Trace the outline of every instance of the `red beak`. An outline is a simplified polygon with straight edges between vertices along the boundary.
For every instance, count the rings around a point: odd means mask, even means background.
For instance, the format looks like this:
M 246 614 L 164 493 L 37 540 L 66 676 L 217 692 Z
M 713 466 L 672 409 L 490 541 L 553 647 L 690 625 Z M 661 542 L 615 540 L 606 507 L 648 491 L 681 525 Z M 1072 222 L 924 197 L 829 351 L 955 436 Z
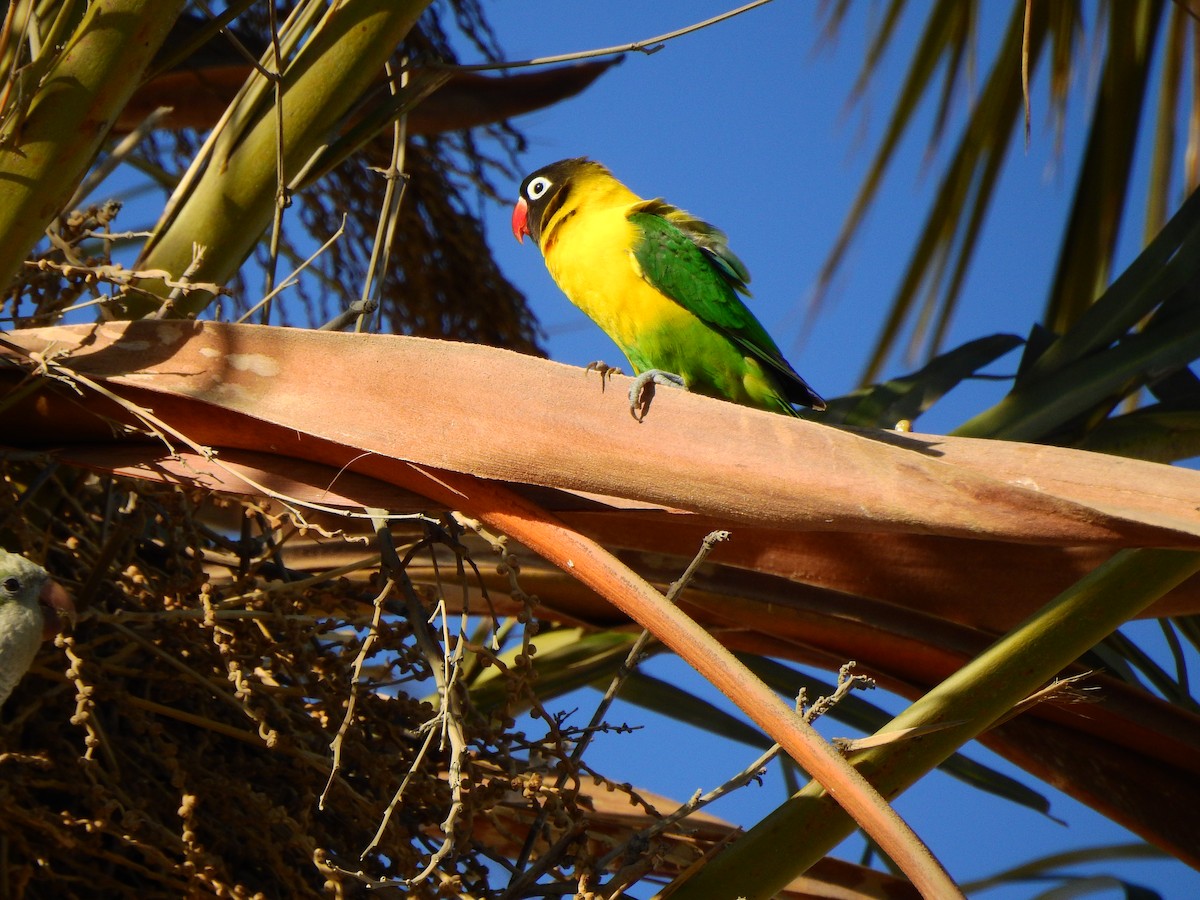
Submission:
M 51 640 L 61 629 L 62 620 L 67 620 L 74 624 L 76 610 L 73 602 L 66 590 L 52 580 L 48 580 L 42 589 L 39 600 L 42 608 L 44 622 L 42 640 Z
M 512 217 L 512 226 L 513 234 L 519 243 L 523 243 L 523 235 L 533 235 L 528 224 L 528 204 L 523 197 L 518 200 L 515 206 Z

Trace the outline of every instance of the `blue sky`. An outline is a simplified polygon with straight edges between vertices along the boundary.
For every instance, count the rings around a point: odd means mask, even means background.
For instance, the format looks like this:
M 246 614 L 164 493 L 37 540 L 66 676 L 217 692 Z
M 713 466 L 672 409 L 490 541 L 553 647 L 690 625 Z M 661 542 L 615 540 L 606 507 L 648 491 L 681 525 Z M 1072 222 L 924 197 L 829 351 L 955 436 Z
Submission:
M 654 55 L 632 54 L 582 96 L 516 122 L 529 139 L 526 172 L 563 157 L 585 155 L 599 160 L 642 196 L 661 196 L 724 229 L 753 274 L 753 309 L 803 376 L 827 398 L 853 389 L 930 202 L 942 154 L 928 154 L 929 125 L 917 128 L 906 141 L 825 307 L 805 334 L 806 302 L 865 172 L 908 60 L 893 52 L 861 104 L 847 104 L 879 4 L 855 2 L 836 43 L 820 41 L 815 3 L 776 1 L 719 25 L 676 40 Z M 1060 155 L 1049 117 L 1044 83 L 1034 85 L 1033 134 L 1028 150 L 1014 149 L 999 186 L 1003 200 L 991 214 L 946 347 L 999 331 L 1024 334 L 1038 318 L 1054 267 L 1057 239 L 1071 196 L 1075 166 L 1084 137 L 1093 70 L 1079 71 Z M 958 879 L 968 880 L 1055 850 L 1135 840 L 1129 833 L 1044 785 L 1063 826 L 935 775 L 918 785 L 896 804 Z M 538 57 L 642 40 L 729 9 L 719 0 L 596 4 L 527 0 L 488 4 L 486 11 L 509 58 Z M 609 719 L 647 725 L 638 735 L 604 738 L 593 751 L 591 764 L 613 776 L 680 799 L 722 781 L 752 758 L 749 749 L 699 737 L 634 708 L 618 706 Z M 508 208 L 496 208 L 488 216 L 489 239 L 504 270 L 529 299 L 546 330 L 552 358 L 579 366 L 597 358 L 624 362 L 613 344 L 559 293 L 535 248 L 511 240 Z M 1171 897 L 1200 896 L 1200 875 L 1178 862 L 1102 864 L 1075 871 L 1112 872 Z M 980 384 L 959 389 L 919 422 L 918 430 L 944 432 L 1000 397 L 1003 386 Z M 713 811 L 749 825 L 782 800 L 782 782 L 772 777 L 763 788 L 750 788 Z M 979 73 L 988 72 L 990 45 L 1006 25 L 1012 3 L 983 4 Z M 729 705 L 673 659 L 651 662 L 654 673 L 676 679 L 722 706 Z M 913 47 L 924 4 L 914 4 L 895 46 Z M 993 898 L 1033 897 L 1039 889 L 1027 886 L 984 893 Z M 974 746 L 969 754 L 1012 774 L 1020 771 Z M 1126 262 L 1135 254 L 1141 223 L 1122 239 Z M 916 366 L 893 358 L 884 375 L 897 375 Z M 862 843 L 852 838 L 840 854 L 855 859 Z M 585 692 L 565 704 L 580 703 L 584 720 L 591 700 Z M 898 711 L 902 704 L 873 695 L 867 698 Z M 958 123 L 969 97 L 959 97 Z M 1092 896 L 1122 896 L 1113 888 Z M 1011 370 L 1011 358 L 993 370 Z

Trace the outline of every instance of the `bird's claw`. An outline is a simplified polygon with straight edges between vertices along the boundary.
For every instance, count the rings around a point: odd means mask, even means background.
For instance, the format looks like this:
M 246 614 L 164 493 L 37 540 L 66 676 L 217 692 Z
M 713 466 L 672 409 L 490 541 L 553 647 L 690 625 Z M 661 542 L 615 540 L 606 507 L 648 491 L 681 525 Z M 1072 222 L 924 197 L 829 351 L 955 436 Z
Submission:
M 602 393 L 604 392 L 606 385 L 606 381 L 611 379 L 615 375 L 619 375 L 623 374 L 622 368 L 610 366 L 601 360 L 596 360 L 588 364 L 585 368 L 585 373 L 595 371 L 599 374 L 601 379 Z
M 655 393 L 655 386 L 659 384 L 688 390 L 682 377 L 676 374 L 655 369 L 651 369 L 639 374 L 633 382 L 629 390 L 630 411 L 635 420 L 641 423 L 647 415 Z

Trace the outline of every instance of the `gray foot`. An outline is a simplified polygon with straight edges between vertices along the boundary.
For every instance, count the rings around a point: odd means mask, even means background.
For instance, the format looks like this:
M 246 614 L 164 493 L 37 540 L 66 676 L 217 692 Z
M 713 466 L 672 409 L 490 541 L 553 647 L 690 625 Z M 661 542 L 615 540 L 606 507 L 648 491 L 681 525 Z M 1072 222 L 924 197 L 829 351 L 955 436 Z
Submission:
M 630 410 L 631 414 L 638 422 L 642 422 L 648 412 L 655 393 L 655 386 L 659 384 L 687 390 L 683 378 L 676 374 L 654 369 L 650 369 L 637 376 L 629 390 Z
M 602 393 L 604 392 L 606 385 L 606 381 L 610 379 L 614 375 L 618 375 L 623 374 L 622 368 L 610 366 L 601 360 L 597 360 L 589 363 L 585 368 L 585 373 L 595 371 L 599 374 L 601 379 Z

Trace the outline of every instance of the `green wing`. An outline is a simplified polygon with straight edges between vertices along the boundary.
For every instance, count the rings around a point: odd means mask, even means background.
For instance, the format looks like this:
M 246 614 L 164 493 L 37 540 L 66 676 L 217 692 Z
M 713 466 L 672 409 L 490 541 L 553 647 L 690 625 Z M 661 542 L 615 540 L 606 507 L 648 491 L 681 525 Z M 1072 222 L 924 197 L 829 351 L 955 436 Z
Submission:
M 743 262 L 729 249 L 725 233 L 708 223 L 694 217 L 685 211 L 671 205 L 660 198 L 641 202 L 636 205 L 631 216 L 642 213 L 660 217 L 676 227 L 697 246 L 737 292 L 750 297 L 748 286 L 750 275 Z
M 779 375 L 781 388 L 791 402 L 823 408 L 824 403 L 783 357 L 773 340 L 737 295 L 739 291 L 745 293 L 749 275 L 741 261 L 727 247 L 723 233 L 711 226 L 659 201 L 648 201 L 635 207 L 628 217 L 638 233 L 633 248 L 633 255 L 646 281 L 725 336 Z

